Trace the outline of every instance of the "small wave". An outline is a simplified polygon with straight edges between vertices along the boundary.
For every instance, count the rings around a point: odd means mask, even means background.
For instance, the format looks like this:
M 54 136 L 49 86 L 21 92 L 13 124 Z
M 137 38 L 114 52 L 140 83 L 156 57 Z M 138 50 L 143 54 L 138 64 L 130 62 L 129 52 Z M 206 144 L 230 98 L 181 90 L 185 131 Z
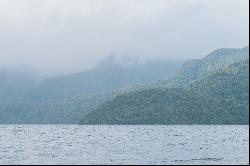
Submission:
M 193 158 L 195 159 L 181 160 L 172 160 L 175 162 L 183 162 L 196 161 L 220 161 L 224 159 L 225 158 Z

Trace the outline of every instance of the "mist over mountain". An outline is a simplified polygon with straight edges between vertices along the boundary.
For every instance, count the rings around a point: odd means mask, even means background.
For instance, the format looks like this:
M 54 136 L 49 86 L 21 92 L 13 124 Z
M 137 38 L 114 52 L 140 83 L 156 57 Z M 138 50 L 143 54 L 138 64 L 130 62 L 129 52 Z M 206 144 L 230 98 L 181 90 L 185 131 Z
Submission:
M 18 89 L 14 91 L 16 93 L 2 93 L 4 100 L 0 100 L 0 104 L 2 113 L 2 122 L 15 123 L 77 123 L 88 113 L 96 109 L 97 106 L 120 93 L 117 89 L 121 88 L 148 83 L 156 80 L 169 78 L 174 76 L 179 68 L 184 62 L 179 60 L 162 61 L 158 60 L 143 62 L 137 59 L 129 57 L 123 57 L 112 54 L 98 63 L 95 68 L 91 70 L 59 77 L 54 77 L 37 82 L 33 80 L 24 84 L 28 88 L 24 89 Z M 15 118 L 13 118 L 14 115 L 19 115 Z M 25 78 L 23 74 L 21 78 Z M 16 80 L 16 84 L 20 83 Z M 29 84 L 32 82 L 32 86 Z M 53 118 L 59 116 L 55 119 Z
M 66 0 L 38 0 L 34 1 L 30 0 L 19 1 L 7 0 L 0 0 L 0 66 L 17 65 L 29 65 L 43 71 L 49 71 L 53 73 L 64 74 L 74 73 L 92 69 L 99 61 L 111 53 L 133 57 L 139 57 L 143 59 L 186 59 L 201 58 L 210 51 L 223 48 L 241 47 L 248 44 L 249 40 L 249 0 L 190 0 L 186 1 L 176 0 L 126 0 L 122 1 L 112 0 L 76 0 L 72 1 Z
M 158 60 L 143 63 L 132 60 L 125 60 L 125 61 L 114 55 L 110 55 L 101 61 L 94 69 L 87 71 L 68 75 L 60 77 L 51 78 L 41 81 L 36 87 L 25 94 L 31 100 L 43 101 L 50 100 L 59 100 L 68 97 L 76 95 L 88 95 L 92 94 L 108 92 L 119 88 L 133 84 L 139 84 L 152 82 L 160 79 L 173 77 L 177 71 L 180 66 L 182 65 L 183 61 L 156 61 Z

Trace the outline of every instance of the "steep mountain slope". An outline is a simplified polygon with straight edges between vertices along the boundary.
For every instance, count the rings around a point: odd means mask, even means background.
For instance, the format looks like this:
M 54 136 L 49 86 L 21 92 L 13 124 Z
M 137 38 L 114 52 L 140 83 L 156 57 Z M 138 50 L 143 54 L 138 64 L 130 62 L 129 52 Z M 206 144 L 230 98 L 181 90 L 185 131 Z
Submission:
M 249 50 L 249 46 L 244 48 L 240 49 L 231 48 L 233 49 L 221 49 L 214 51 L 209 54 L 204 58 L 203 59 L 191 60 L 185 63 L 184 64 L 178 73 L 178 77 L 179 77 L 191 80 L 196 80 L 201 78 L 214 71 L 219 70 L 233 63 L 240 61 L 244 61 L 248 59 Z
M 223 69 L 214 70 L 204 74 L 204 78 L 195 81 L 186 88 L 179 89 L 171 88 L 164 89 L 152 88 L 136 91 L 122 95 L 117 96 L 115 99 L 106 102 L 100 106 L 94 111 L 84 117 L 80 123 L 83 124 L 248 124 L 249 122 L 249 68 L 249 60 L 240 59 L 240 60 L 231 64 L 226 62 L 228 65 L 224 65 Z
M 159 81 L 154 84 L 152 84 L 152 86 L 163 87 L 186 87 L 193 83 L 194 82 L 207 76 L 210 74 L 222 69 L 234 63 L 239 62 L 245 61 L 249 59 L 249 46 L 241 49 L 231 48 L 225 48 L 214 51 L 209 54 L 203 58 L 201 59 L 190 60 L 183 64 L 182 66 L 178 72 L 176 77 L 170 79 L 162 80 Z

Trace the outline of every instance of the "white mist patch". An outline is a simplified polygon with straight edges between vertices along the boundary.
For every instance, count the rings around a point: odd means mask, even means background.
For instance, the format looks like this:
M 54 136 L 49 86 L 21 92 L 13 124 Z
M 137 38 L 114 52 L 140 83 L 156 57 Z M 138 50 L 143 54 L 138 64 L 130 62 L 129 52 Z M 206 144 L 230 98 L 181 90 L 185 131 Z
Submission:
M 127 67 L 127 68 L 131 67 L 145 63 L 145 61 L 141 58 L 137 56 L 138 57 L 134 56 L 133 57 L 131 56 L 115 55 L 114 58 L 114 62 L 119 65 L 123 67 Z

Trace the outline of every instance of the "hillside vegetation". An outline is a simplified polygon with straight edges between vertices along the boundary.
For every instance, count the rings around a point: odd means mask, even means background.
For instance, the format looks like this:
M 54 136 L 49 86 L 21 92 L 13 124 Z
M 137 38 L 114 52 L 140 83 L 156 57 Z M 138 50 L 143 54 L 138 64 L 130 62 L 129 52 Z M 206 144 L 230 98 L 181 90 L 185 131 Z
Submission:
M 225 51 L 225 54 L 222 54 L 222 50 L 217 51 L 218 55 L 211 54 L 204 58 L 199 65 L 187 67 L 188 62 L 184 65 L 180 72 L 181 75 L 174 79 L 178 81 L 184 78 L 190 79 L 189 84 L 184 86 L 180 85 L 177 89 L 170 86 L 158 88 L 154 87 L 142 89 L 118 96 L 112 100 L 104 103 L 95 110 L 83 118 L 80 124 L 249 124 L 249 61 L 247 56 L 246 47 L 238 52 L 233 49 L 232 52 Z M 182 72 L 183 68 L 187 68 L 185 72 Z M 186 71 L 192 72 L 188 74 Z M 210 59 L 216 59 L 213 61 Z

